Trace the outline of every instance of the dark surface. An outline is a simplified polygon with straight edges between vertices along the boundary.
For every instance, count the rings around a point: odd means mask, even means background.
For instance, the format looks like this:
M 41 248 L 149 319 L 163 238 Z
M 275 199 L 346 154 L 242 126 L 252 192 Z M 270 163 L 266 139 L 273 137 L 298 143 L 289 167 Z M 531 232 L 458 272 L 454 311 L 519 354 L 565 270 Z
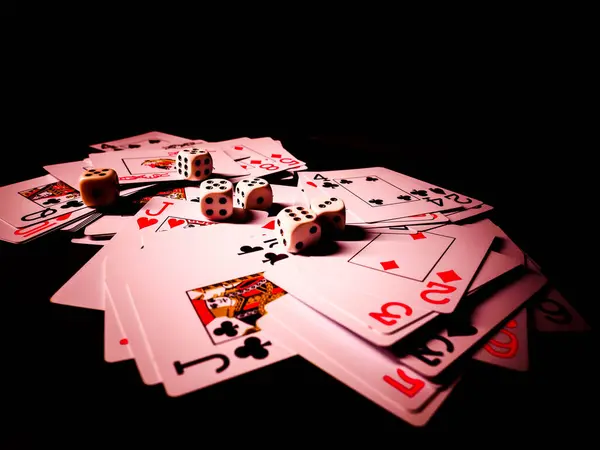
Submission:
M 159 436 L 200 444 L 199 435 L 216 434 L 236 442 L 261 442 L 273 433 L 290 438 L 324 435 L 344 443 L 366 438 L 373 444 L 399 442 L 406 435 L 451 431 L 458 436 L 469 436 L 473 432 L 491 434 L 496 441 L 514 441 L 519 432 L 542 439 L 550 433 L 562 435 L 590 434 L 596 388 L 592 334 L 541 334 L 530 330 L 530 372 L 520 373 L 475 363 L 429 424 L 424 429 L 412 428 L 305 361 L 297 357 L 179 398 L 168 398 L 161 386 L 144 386 L 132 361 L 110 364 L 103 360 L 103 312 L 50 304 L 49 299 L 99 248 L 69 243 L 72 234 L 60 231 L 21 246 L 0 242 L 3 312 L 2 317 L 4 438 L 16 447 L 38 442 L 77 443 L 80 435 L 87 441 L 110 441 L 120 434 L 135 442 L 151 442 Z M 51 130 L 35 115 L 29 119 L 25 146 L 19 147 L 19 168 L 3 174 L 2 185 L 45 174 L 41 165 L 82 159 L 90 152 L 86 145 L 153 130 L 208 140 L 268 136 L 281 140 L 287 149 L 308 163 L 309 170 L 384 166 L 474 197 L 496 207 L 492 219 L 541 265 L 550 279 L 595 329 L 595 278 L 587 260 L 594 242 L 593 201 L 582 186 L 588 171 L 579 148 L 563 147 L 564 141 L 546 136 L 536 142 L 516 131 L 488 135 L 480 128 L 470 134 L 441 121 L 437 132 L 428 133 L 425 124 L 405 130 L 402 126 L 334 126 L 254 127 L 235 120 L 230 127 L 218 127 L 206 113 L 191 117 L 145 114 L 103 119 L 107 108 L 95 113 L 89 122 L 70 111 L 51 124 L 71 121 L 71 125 Z M 37 151 L 29 155 L 26 150 L 34 145 Z

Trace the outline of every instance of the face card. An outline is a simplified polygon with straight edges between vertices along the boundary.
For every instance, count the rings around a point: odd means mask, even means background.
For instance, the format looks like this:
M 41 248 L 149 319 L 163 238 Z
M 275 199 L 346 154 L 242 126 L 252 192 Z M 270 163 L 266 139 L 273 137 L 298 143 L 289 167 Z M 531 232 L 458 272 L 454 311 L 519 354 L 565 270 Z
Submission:
M 497 335 L 492 338 L 477 352 L 472 356 L 475 360 L 519 371 L 527 371 L 529 367 L 528 334 L 527 325 L 527 311 L 525 307 L 521 312 L 504 324 Z
M 184 180 L 183 176 L 178 174 L 175 162 L 178 150 L 125 150 L 118 152 L 111 152 L 91 154 L 90 158 L 95 167 L 111 167 L 118 173 L 120 184 L 138 183 L 147 181 L 156 182 L 162 182 L 178 180 Z M 231 176 L 247 174 L 247 171 L 240 169 L 239 165 L 219 149 L 207 148 L 213 159 L 213 176 Z
M 144 240 L 144 249 L 119 256 L 125 267 L 132 268 L 126 282 L 139 319 L 138 324 L 145 335 L 147 346 L 130 336 L 127 320 L 121 315 L 120 304 L 115 304 L 117 313 L 122 320 L 137 361 L 140 354 L 149 351 L 168 394 L 178 396 L 264 366 L 291 356 L 289 352 L 261 332 L 255 325 L 257 318 L 264 313 L 264 306 L 282 296 L 286 293 L 263 277 L 264 268 L 273 264 L 285 264 L 288 255 L 272 253 L 260 238 L 252 239 L 249 226 L 246 230 L 233 225 L 225 224 L 218 227 L 204 227 L 189 231 L 176 231 L 164 236 L 157 232 L 150 240 Z M 210 263 L 199 269 L 196 263 L 198 254 L 203 254 Z M 134 275 L 136 268 L 143 264 L 146 277 L 142 280 Z M 177 255 L 177 265 L 172 259 L 165 255 Z M 172 330 L 165 334 L 164 329 Z
M 50 175 L 40 177 L 5 186 L 0 188 L 0 218 L 15 228 L 21 228 L 45 222 L 57 217 L 83 209 L 91 213 L 91 208 L 85 207 L 77 190 Z
M 435 384 L 389 358 L 377 349 L 342 327 L 327 319 L 291 296 L 266 306 L 267 314 L 259 320 L 259 325 L 274 337 L 279 338 L 287 347 L 358 392 L 402 419 L 416 426 L 423 426 L 437 409 L 451 389 Z
M 481 301 L 475 302 L 475 306 L 464 309 L 446 317 L 438 317 L 438 320 L 443 319 L 445 325 L 441 331 L 430 332 L 426 330 L 422 333 L 412 334 L 412 339 L 400 341 L 391 351 L 398 356 L 398 361 L 410 367 L 425 377 L 433 378 L 439 375 L 456 360 L 470 349 L 514 312 L 543 288 L 548 281 L 545 277 L 533 272 L 527 272 L 515 281 L 500 288 Z
M 16 228 L 0 219 L 0 240 L 12 243 L 24 243 L 45 235 L 53 231 L 58 230 L 91 214 L 93 214 L 86 208 L 77 211 L 65 213 L 59 216 L 22 228 Z
M 203 141 L 193 141 L 189 139 L 156 131 L 151 132 L 112 141 L 92 145 L 89 147 L 106 152 L 129 150 L 142 150 L 162 149 L 169 148 L 174 145 L 185 143 L 194 142 L 198 143 Z
M 536 330 L 543 332 L 581 332 L 590 331 L 591 328 L 579 313 L 575 310 L 558 290 L 551 286 L 546 293 L 542 296 L 531 306 Z
M 361 221 L 370 223 L 427 213 L 476 206 L 483 203 L 481 201 L 420 181 L 381 167 L 358 169 L 343 171 L 317 172 L 300 172 L 299 177 L 299 186 L 304 189 L 309 199 L 323 193 L 333 193 L 344 201 L 347 208 L 353 212 Z
M 104 283 L 102 268 L 102 260 L 114 249 L 127 244 L 125 231 L 129 228 L 135 233 L 147 234 L 156 232 L 160 226 L 169 227 L 169 219 L 175 218 L 179 219 L 183 218 L 202 221 L 209 221 L 201 213 L 197 204 L 193 202 L 156 197 L 151 200 L 123 225 L 116 236 L 96 254 L 72 277 L 52 296 L 51 301 L 55 303 L 94 309 L 104 310 Z M 234 208 L 234 215 L 231 220 L 237 222 L 235 226 L 248 225 L 262 225 L 266 221 L 267 213 L 262 211 L 245 211 Z M 80 292 L 86 292 L 85 296 L 81 296 Z

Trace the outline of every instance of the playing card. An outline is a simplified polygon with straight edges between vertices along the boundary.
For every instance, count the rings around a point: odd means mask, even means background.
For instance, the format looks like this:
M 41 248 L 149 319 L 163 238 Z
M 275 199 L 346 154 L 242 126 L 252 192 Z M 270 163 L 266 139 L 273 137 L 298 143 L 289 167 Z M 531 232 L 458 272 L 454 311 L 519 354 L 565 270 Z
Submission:
M 431 382 L 390 358 L 352 333 L 321 315 L 293 297 L 289 296 L 266 306 L 267 314 L 260 319 L 258 323 L 265 331 L 278 338 L 292 351 L 297 353 L 369 399 L 406 421 L 417 426 L 424 425 L 437 409 L 450 390 Z
M 478 351 L 474 354 L 473 358 L 479 361 L 519 371 L 527 371 L 529 367 L 528 334 L 527 323 L 527 311 L 525 307 L 516 316 L 505 323 L 498 333 L 491 339 Z
M 105 318 L 104 325 L 104 359 L 108 362 L 117 362 L 127 360 L 133 358 L 133 354 L 129 346 L 129 343 L 121 324 L 112 305 L 113 300 L 110 292 L 107 288 L 106 293 L 105 311 L 104 314 Z
M 92 213 L 89 209 L 84 208 L 77 211 L 65 213 L 59 216 L 22 228 L 16 228 L 0 219 L 0 240 L 12 243 L 24 243 L 45 235 L 53 231 L 60 229 L 65 226 L 84 218 Z
M 555 287 L 550 287 L 531 307 L 533 313 L 535 328 L 541 332 L 582 332 L 591 330 L 591 328 L 579 313 L 573 308 L 559 291 Z
M 370 223 L 361 222 L 352 212 L 347 211 L 347 224 L 354 224 L 364 228 L 377 228 L 420 225 L 444 224 L 449 222 L 448 217 L 443 214 L 438 212 L 434 213 L 429 213 L 416 215 L 398 219 L 387 221 L 382 221 Z
M 42 166 L 46 171 L 57 179 L 62 181 L 68 185 L 79 189 L 79 180 L 83 172 L 87 169 L 94 168 L 85 161 L 74 161 L 70 162 L 50 165 Z
M 439 329 L 432 327 L 428 329 L 424 328 L 417 333 L 413 333 L 409 339 L 400 342 L 390 350 L 398 356 L 398 362 L 405 364 L 424 376 L 430 378 L 434 378 L 440 374 L 456 360 L 472 348 L 483 338 L 543 288 L 548 280 L 543 276 L 534 272 L 527 271 L 513 282 L 506 284 L 490 294 L 482 291 L 473 294 L 476 299 L 479 293 L 483 299 L 462 304 L 460 309 L 449 315 L 437 317 L 441 325 Z M 437 325 L 433 321 L 428 325 Z
M 104 310 L 104 282 L 102 268 L 102 261 L 111 251 L 120 246 L 127 245 L 127 234 L 122 232 L 128 227 L 139 233 L 147 234 L 155 232 L 161 227 L 161 231 L 167 229 L 174 229 L 185 224 L 182 220 L 187 219 L 209 221 L 201 213 L 197 203 L 180 200 L 155 197 L 142 208 L 119 229 L 119 233 L 97 253 L 51 297 L 51 301 L 55 303 L 94 309 Z M 246 211 L 234 208 L 234 215 L 229 221 L 237 225 L 254 224 L 263 224 L 266 220 L 267 213 L 260 211 Z M 80 295 L 83 291 L 87 295 Z
M 70 223 L 66 226 L 61 228 L 61 231 L 65 231 L 73 233 L 78 232 L 78 231 L 102 217 L 102 213 L 97 212 L 93 212 L 86 215 L 81 218 Z
M 309 199 L 319 195 L 335 195 L 344 201 L 347 208 L 355 214 L 361 221 L 370 223 L 379 221 L 388 220 L 426 213 L 444 211 L 460 208 L 473 207 L 483 203 L 481 201 L 414 179 L 382 167 L 366 168 L 341 171 L 318 172 L 300 172 L 299 177 L 299 187 L 304 190 Z
M 119 181 L 121 185 L 148 181 L 155 182 L 164 182 L 185 179 L 178 173 L 174 163 L 179 150 L 124 150 L 117 152 L 108 152 L 89 155 L 94 167 L 108 167 L 114 169 L 119 177 Z M 224 152 L 218 149 L 207 148 L 213 159 L 213 176 L 231 176 L 244 175 L 249 172 L 244 170 Z
M 250 226 L 246 229 L 230 224 L 224 224 L 218 227 L 202 227 L 192 231 L 176 231 L 163 236 L 159 233 L 144 241 L 143 249 L 121 253 L 118 257 L 124 267 L 129 268 L 128 274 L 109 266 L 111 258 L 107 258 L 107 285 L 113 272 L 125 279 L 131 300 L 129 306 L 115 300 L 114 306 L 122 323 L 141 373 L 155 367 L 169 395 L 178 396 L 292 356 L 287 350 L 273 342 L 255 326 L 257 319 L 263 314 L 265 305 L 283 296 L 285 292 L 263 276 L 264 268 L 269 265 L 286 263 L 288 254 L 271 252 L 266 239 L 251 237 Z M 199 254 L 210 261 L 199 270 L 196 263 Z M 142 278 L 135 275 L 141 266 L 146 276 Z M 145 354 L 146 362 L 140 357 Z
M 480 216 L 485 214 L 494 209 L 491 205 L 482 204 L 477 206 L 463 210 L 450 212 L 446 214 L 451 223 L 456 223 L 461 222 L 474 217 Z
M 106 244 L 109 240 L 110 239 L 96 238 L 88 236 L 83 236 L 85 237 L 77 238 L 73 238 L 71 239 L 71 243 L 78 244 L 95 245 L 102 246 Z
M 0 218 L 14 227 L 21 228 L 49 221 L 56 217 L 63 216 L 67 213 L 72 213 L 82 209 L 91 213 L 91 209 L 86 207 L 80 198 L 79 191 L 50 175 L 40 177 L 0 187 Z
M 200 188 L 196 186 L 187 186 L 185 187 L 178 187 L 161 190 L 152 189 L 148 194 L 134 199 L 133 203 L 141 207 L 154 197 L 163 197 L 169 199 L 186 200 L 194 202 L 199 202 L 199 194 Z M 119 229 L 124 225 L 131 216 L 125 215 L 105 215 L 87 226 L 84 231 L 85 236 L 111 236 L 117 233 Z
M 106 152 L 128 150 L 140 150 L 172 148 L 171 146 L 190 142 L 201 143 L 205 141 L 199 140 L 193 140 L 156 131 L 152 131 L 147 133 L 98 144 L 94 144 L 89 147 Z
M 305 303 L 329 318 L 341 324 L 368 341 L 381 346 L 388 346 L 402 339 L 426 323 L 436 318 L 439 314 L 430 310 L 413 308 L 401 302 L 395 302 L 389 296 L 385 297 L 390 301 L 384 305 L 388 314 L 387 318 L 382 316 L 374 316 L 392 322 L 396 322 L 401 326 L 393 333 L 386 334 L 378 332 L 372 328 L 354 320 L 343 313 L 343 309 L 336 306 L 347 300 L 343 295 L 352 295 L 345 291 L 341 293 L 333 289 L 326 289 L 326 285 L 311 283 L 311 279 L 299 275 L 297 271 L 286 268 L 279 269 L 275 267 L 266 271 L 266 276 L 284 288 Z M 520 266 L 520 262 L 510 257 L 491 251 L 487 257 L 472 282 L 468 294 L 475 292 L 483 286 Z M 365 299 L 370 298 L 372 293 L 368 288 L 362 290 L 355 288 L 352 296 Z M 378 296 L 371 300 L 381 302 Z
M 329 305 L 332 319 L 354 331 L 379 345 L 387 345 L 394 341 L 393 334 L 409 322 L 415 311 L 452 312 L 466 291 L 487 254 L 495 236 L 481 224 L 472 229 L 448 224 L 442 234 L 423 233 L 407 235 L 387 235 L 367 233 L 352 240 L 335 242 L 330 248 L 315 249 L 316 254 L 308 252 L 293 256 L 294 273 L 313 285 Z M 303 300 L 310 303 L 311 295 L 301 295 L 286 286 L 290 277 L 279 271 L 267 271 L 268 277 Z M 325 315 L 324 304 L 312 305 Z M 368 292 L 368 296 L 357 295 L 357 292 Z

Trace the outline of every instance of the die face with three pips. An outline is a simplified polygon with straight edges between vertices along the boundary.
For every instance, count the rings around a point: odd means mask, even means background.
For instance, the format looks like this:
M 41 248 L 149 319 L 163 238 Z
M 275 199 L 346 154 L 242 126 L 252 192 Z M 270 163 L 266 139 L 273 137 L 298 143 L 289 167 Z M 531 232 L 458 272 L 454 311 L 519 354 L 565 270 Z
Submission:
M 251 177 L 240 180 L 236 185 L 235 190 L 235 206 L 240 208 L 254 210 L 267 210 L 272 206 L 273 200 L 273 193 L 272 188 L 268 182 L 261 178 L 254 178 Z
M 185 178 L 185 179 L 195 181 L 202 181 L 207 179 L 213 172 L 213 161 L 210 152 L 201 148 L 193 148 L 189 149 L 183 149 L 177 154 L 176 163 L 177 173 Z
M 344 201 L 336 197 L 317 197 L 310 200 L 310 207 L 317 216 L 317 220 L 321 226 L 324 234 L 338 234 L 344 231 L 346 223 L 346 213 Z
M 120 186 L 117 174 L 112 168 L 99 168 L 97 169 L 88 169 L 84 171 L 79 180 L 79 189 L 82 201 L 87 207 L 105 207 L 110 206 L 117 202 L 119 196 Z
M 278 241 L 283 247 L 287 251 L 291 253 L 298 253 L 316 244 L 319 240 L 321 236 L 321 227 L 317 221 L 316 214 L 311 210 L 302 206 L 292 206 L 281 210 L 276 217 L 276 223 L 275 230 Z

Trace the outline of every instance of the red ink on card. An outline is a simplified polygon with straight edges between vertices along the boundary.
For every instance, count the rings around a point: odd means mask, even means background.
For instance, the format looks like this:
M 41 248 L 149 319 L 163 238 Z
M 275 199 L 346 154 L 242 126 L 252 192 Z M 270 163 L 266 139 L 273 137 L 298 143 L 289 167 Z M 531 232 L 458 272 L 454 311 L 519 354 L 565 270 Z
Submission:
M 275 221 L 273 220 L 269 222 L 262 227 L 263 228 L 267 229 L 274 230 L 275 226 Z
M 157 223 L 159 221 L 156 219 L 149 219 L 146 217 L 141 217 L 137 219 L 137 222 L 140 230 L 141 229 L 146 228 L 146 227 L 151 226 Z
M 170 218 L 168 221 L 170 228 L 173 228 L 181 225 L 185 223 L 185 220 L 182 219 Z
M 390 261 L 380 262 L 381 265 L 384 270 L 388 270 L 395 269 L 399 268 L 399 267 L 395 261 L 396 260 L 392 260 Z
M 418 394 L 425 384 L 423 380 L 413 378 L 408 376 L 405 372 L 398 368 L 397 370 L 397 374 L 401 380 L 410 385 L 409 387 L 406 386 L 399 381 L 394 379 L 388 375 L 384 375 L 383 378 L 384 381 L 410 398 L 412 398 L 417 394 Z
M 461 278 L 454 270 L 451 270 L 443 272 L 438 272 L 437 274 L 444 283 L 449 283 L 455 281 L 461 280 Z
M 126 338 L 124 338 L 119 341 L 120 346 L 121 345 L 128 345 L 128 339 Z
M 412 234 L 410 235 L 413 239 L 414 240 L 426 239 L 426 236 L 421 232 L 417 232 L 419 233 Z
M 250 164 L 260 164 L 261 162 L 261 160 L 252 160 L 251 159 Z

